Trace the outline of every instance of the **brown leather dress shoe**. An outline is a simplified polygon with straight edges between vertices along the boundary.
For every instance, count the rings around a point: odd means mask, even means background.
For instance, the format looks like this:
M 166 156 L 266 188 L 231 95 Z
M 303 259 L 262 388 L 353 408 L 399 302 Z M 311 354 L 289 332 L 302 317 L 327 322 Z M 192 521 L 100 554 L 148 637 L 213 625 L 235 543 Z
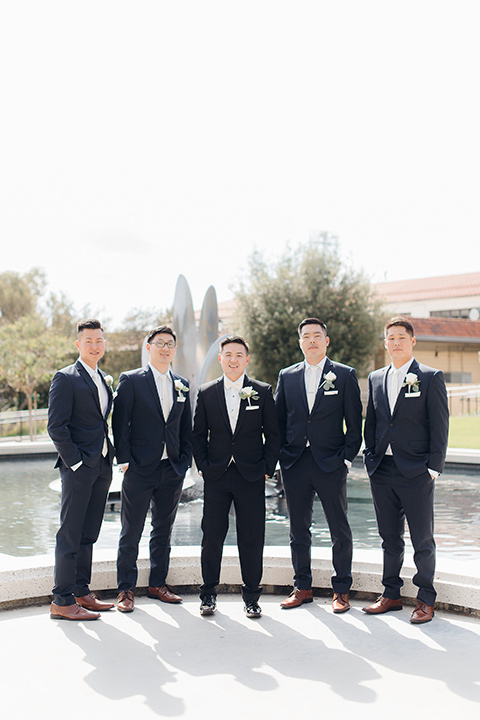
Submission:
M 77 621 L 97 620 L 101 615 L 97 612 L 92 612 L 76 603 L 70 605 L 62 606 L 56 604 L 52 601 L 50 608 L 50 617 L 53 619 L 61 619 Z
M 304 589 L 294 588 L 292 592 L 287 599 L 280 603 L 280 606 L 285 609 L 295 608 L 305 603 L 309 603 L 313 602 L 313 593 L 311 589 Z
M 422 601 L 418 600 L 415 608 L 411 615 L 410 622 L 413 624 L 420 624 L 425 623 L 431 621 L 434 615 L 434 607 L 428 605 Z
M 172 603 L 182 603 L 182 598 L 172 592 L 170 588 L 166 584 L 158 587 L 148 587 L 148 597 L 159 600 L 163 602 Z
M 130 590 L 124 590 L 119 593 L 116 606 L 117 610 L 124 613 L 128 613 L 134 611 L 134 594 L 133 590 L 129 589 Z
M 390 611 L 402 610 L 403 605 L 401 598 L 395 599 L 386 598 L 383 595 L 378 597 L 376 601 L 371 605 L 361 609 L 368 614 L 381 614 Z
M 337 614 L 346 612 L 346 611 L 350 610 L 349 595 L 348 593 L 334 593 L 332 601 L 332 605 L 333 613 Z
M 91 611 L 98 612 L 109 610 L 114 607 L 114 603 L 110 603 L 99 601 L 93 593 L 90 593 L 86 595 L 81 597 L 76 597 L 76 602 L 82 607 Z

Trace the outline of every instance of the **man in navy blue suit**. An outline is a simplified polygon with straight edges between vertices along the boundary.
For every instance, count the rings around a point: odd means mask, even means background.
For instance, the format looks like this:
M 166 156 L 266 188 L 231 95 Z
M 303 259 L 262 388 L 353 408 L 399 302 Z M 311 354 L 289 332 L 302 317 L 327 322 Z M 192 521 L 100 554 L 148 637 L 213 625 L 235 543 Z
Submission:
M 114 450 L 108 436 L 107 420 L 112 404 L 112 391 L 106 380 L 107 376 L 96 365 L 103 356 L 106 343 L 102 326 L 97 319 L 78 322 L 76 344 L 80 357 L 75 363 L 58 371 L 52 380 L 49 397 L 48 430 L 58 453 L 57 463 L 62 483 L 60 526 L 56 537 L 54 598 L 51 607 L 51 618 L 74 620 L 93 620 L 99 618 L 99 612 L 112 608 L 113 604 L 99 601 L 90 591 L 92 550 L 100 531 L 107 495 L 111 481 Z
M 192 424 L 188 382 L 169 368 L 176 353 L 176 335 L 170 327 L 163 325 L 152 330 L 147 337 L 147 347 L 151 359 L 146 367 L 122 373 L 116 393 L 112 422 L 117 461 L 125 472 L 122 488 L 121 529 L 117 561 L 118 600 L 117 609 L 122 612 L 132 612 L 134 608 L 134 590 L 136 585 L 138 549 L 148 510 L 151 506 L 150 563 L 148 596 L 169 603 L 178 603 L 182 600 L 166 583 L 169 564 L 171 534 L 182 490 L 184 477 L 192 459 L 191 440 Z
M 315 493 L 321 499 L 332 541 L 332 559 L 335 573 L 332 578 L 333 594 L 332 609 L 336 614 L 350 610 L 349 593 L 352 582 L 352 536 L 347 517 L 346 483 L 348 470 L 357 454 L 361 444 L 362 408 L 358 382 L 354 368 L 330 360 L 326 355 L 329 339 L 326 325 L 317 318 L 306 318 L 298 327 L 299 343 L 306 360 L 281 370 L 275 397 L 282 442 L 280 461 L 290 523 L 290 543 L 294 573 L 294 588 L 289 597 L 280 604 L 283 609 L 290 609 L 313 601 L 311 562 L 311 526 Z
M 364 433 L 365 442 L 364 459 L 369 476 L 379 532 L 382 539 L 384 563 L 382 583 L 385 591 L 373 604 L 362 609 L 369 614 L 379 614 L 403 608 L 399 590 L 403 584 L 400 576 L 404 555 L 404 525 L 407 518 L 414 553 L 414 560 L 417 570 L 412 582 L 418 587 L 417 604 L 409 620 L 415 624 L 429 622 L 433 617 L 436 594 L 433 583 L 435 569 L 434 514 L 434 481 L 443 470 L 447 448 L 449 415 L 446 389 L 442 371 L 418 363 L 413 357 L 413 349 L 416 343 L 413 324 L 406 317 L 395 317 L 385 325 L 385 347 L 392 361 L 390 365 L 375 371 L 369 376 L 369 395 Z

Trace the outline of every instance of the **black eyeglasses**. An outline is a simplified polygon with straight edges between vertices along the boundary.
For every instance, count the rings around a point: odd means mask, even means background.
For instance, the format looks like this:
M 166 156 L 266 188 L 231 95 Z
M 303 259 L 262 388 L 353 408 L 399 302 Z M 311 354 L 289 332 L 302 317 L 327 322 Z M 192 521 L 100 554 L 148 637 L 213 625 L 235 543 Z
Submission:
M 173 341 L 163 342 L 165 341 L 153 341 L 149 344 L 154 345 L 155 345 L 159 348 L 162 348 L 167 347 L 170 349 L 172 349 L 176 347 L 176 343 Z

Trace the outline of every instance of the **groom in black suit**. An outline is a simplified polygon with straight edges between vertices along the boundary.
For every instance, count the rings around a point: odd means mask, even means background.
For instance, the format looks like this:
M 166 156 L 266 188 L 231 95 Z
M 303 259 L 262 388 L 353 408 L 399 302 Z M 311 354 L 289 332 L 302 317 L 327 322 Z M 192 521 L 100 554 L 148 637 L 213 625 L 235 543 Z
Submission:
M 435 568 L 435 547 L 433 528 L 434 481 L 443 470 L 447 448 L 449 415 L 446 388 L 442 372 L 418 363 L 413 357 L 413 349 L 416 343 L 413 325 L 407 317 L 395 317 L 385 325 L 385 347 L 392 361 L 390 365 L 375 371 L 369 376 L 369 395 L 364 433 L 365 440 L 364 461 L 369 475 L 384 559 L 383 579 L 384 593 L 370 606 L 363 608 L 367 614 L 376 614 L 403 609 L 400 592 L 403 582 L 400 577 L 404 554 L 404 525 L 407 518 L 414 554 L 417 571 L 412 582 L 418 587 L 417 604 L 409 620 L 416 625 L 433 619 L 436 593 L 433 584 Z
M 250 357 L 248 346 L 242 337 L 228 337 L 220 343 L 221 351 L 218 358 L 223 371 L 223 376 L 199 388 L 194 419 L 193 451 L 196 464 L 204 479 L 204 510 L 202 524 L 203 534 L 201 560 L 203 583 L 200 590 L 201 604 L 200 611 L 202 615 L 212 615 L 216 608 L 216 588 L 219 582 L 223 545 L 228 529 L 230 508 L 233 502 L 235 510 L 238 549 L 243 582 L 242 591 L 247 618 L 260 618 L 261 610 L 258 601 L 261 591 L 260 583 L 262 574 L 265 527 L 265 479 L 273 474 L 278 457 L 279 447 L 279 433 L 271 386 L 248 377 L 245 372 Z
M 307 318 L 298 325 L 299 343 L 306 361 L 288 367 L 280 372 L 275 397 L 282 442 L 280 461 L 290 523 L 290 543 L 294 573 L 294 590 L 280 606 L 286 610 L 312 601 L 311 542 L 311 527 L 315 492 L 321 500 L 331 535 L 334 572 L 332 579 L 333 595 L 332 607 L 335 614 L 350 610 L 349 593 L 352 582 L 352 536 L 347 517 L 346 483 L 348 470 L 357 454 L 361 444 L 362 408 L 358 382 L 354 368 L 330 360 L 326 355 L 329 339 L 326 325 L 317 318 Z
M 192 424 L 188 381 L 169 369 L 176 352 L 176 335 L 170 327 L 163 325 L 152 330 L 147 337 L 147 348 L 151 359 L 146 367 L 122 373 L 116 393 L 112 422 L 117 459 L 125 473 L 122 488 L 121 530 L 117 561 L 118 600 L 117 609 L 122 612 L 132 612 L 134 608 L 134 590 L 136 585 L 138 548 L 148 510 L 151 505 L 150 568 L 148 596 L 169 603 L 178 603 L 182 600 L 166 584 L 170 554 L 170 539 L 186 472 L 191 463 L 191 438 Z
M 57 466 L 59 470 L 62 484 L 60 527 L 56 536 L 54 597 L 51 606 L 51 618 L 72 620 L 93 620 L 99 617 L 99 612 L 112 608 L 113 604 L 99 601 L 89 590 L 92 561 L 92 550 L 100 531 L 107 495 L 111 481 L 114 450 L 108 436 L 107 420 L 112 404 L 112 391 L 107 381 L 112 379 L 96 366 L 104 354 L 106 341 L 101 323 L 95 319 L 78 322 L 76 346 L 81 356 L 75 363 L 58 371 L 52 381 L 49 395 L 48 432 L 58 452 Z

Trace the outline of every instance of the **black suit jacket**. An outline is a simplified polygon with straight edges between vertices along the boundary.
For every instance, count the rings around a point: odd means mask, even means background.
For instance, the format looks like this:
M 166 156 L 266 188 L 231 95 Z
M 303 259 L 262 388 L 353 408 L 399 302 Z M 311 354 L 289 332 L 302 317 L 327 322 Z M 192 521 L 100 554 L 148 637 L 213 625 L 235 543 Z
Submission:
M 280 462 L 286 469 L 290 468 L 304 451 L 308 440 L 316 463 L 325 473 L 345 468 L 344 459 L 353 461 L 360 449 L 362 437 L 362 408 L 360 392 L 355 370 L 348 366 L 331 361 L 327 356 L 322 376 L 311 413 L 309 411 L 305 383 L 305 362 L 300 362 L 280 371 L 275 397 L 281 435 L 281 445 Z M 329 372 L 335 373 L 334 387 L 328 392 L 322 387 L 324 375 Z
M 390 412 L 386 382 L 389 366 L 375 371 L 369 375 L 369 395 L 364 432 L 365 444 L 364 457 L 365 465 L 369 475 L 373 474 L 384 457 L 386 448 L 390 443 L 396 464 L 401 473 L 407 477 L 412 478 L 424 473 L 429 468 L 439 473 L 443 471 L 447 447 L 449 414 L 447 396 L 443 372 L 419 363 L 414 359 L 408 372 L 418 375 L 420 395 L 409 397 L 408 388 L 401 388 L 393 413 Z
M 236 428 L 232 431 L 226 405 L 223 376 L 213 381 L 203 385 L 199 388 L 194 419 L 193 442 L 193 453 L 198 468 L 202 473 L 205 480 L 216 480 L 222 476 L 233 457 L 239 471 L 247 481 L 256 481 L 274 473 L 280 446 L 280 439 L 271 386 L 267 384 L 245 377 L 243 387 L 252 386 L 259 396 L 259 400 L 251 400 L 250 406 L 259 408 L 248 410 L 249 404 L 247 400 L 241 400 Z
M 114 450 L 108 436 L 107 420 L 112 404 L 112 390 L 107 386 L 108 404 L 105 416 L 102 415 L 97 386 L 81 362 L 78 359 L 75 363 L 60 370 L 54 375 L 49 392 L 49 404 L 47 429 L 58 453 L 56 468 L 62 461 L 69 469 L 81 461 L 88 467 L 94 467 L 100 462 L 105 436 L 108 443 L 108 458 L 112 463 Z M 105 373 L 99 369 L 99 375 L 104 383 Z
M 183 477 L 191 463 L 192 456 L 191 439 L 192 424 L 190 400 L 187 392 L 184 393 L 185 401 L 180 403 L 178 393 L 173 389 L 173 402 L 168 418 L 164 418 L 154 377 L 149 366 L 121 373 L 115 397 L 112 424 L 117 460 L 119 464 L 128 463 L 133 472 L 146 476 L 152 474 L 161 460 L 165 445 L 170 463 L 177 474 Z M 188 381 L 172 371 L 173 381 L 178 380 L 188 387 Z

